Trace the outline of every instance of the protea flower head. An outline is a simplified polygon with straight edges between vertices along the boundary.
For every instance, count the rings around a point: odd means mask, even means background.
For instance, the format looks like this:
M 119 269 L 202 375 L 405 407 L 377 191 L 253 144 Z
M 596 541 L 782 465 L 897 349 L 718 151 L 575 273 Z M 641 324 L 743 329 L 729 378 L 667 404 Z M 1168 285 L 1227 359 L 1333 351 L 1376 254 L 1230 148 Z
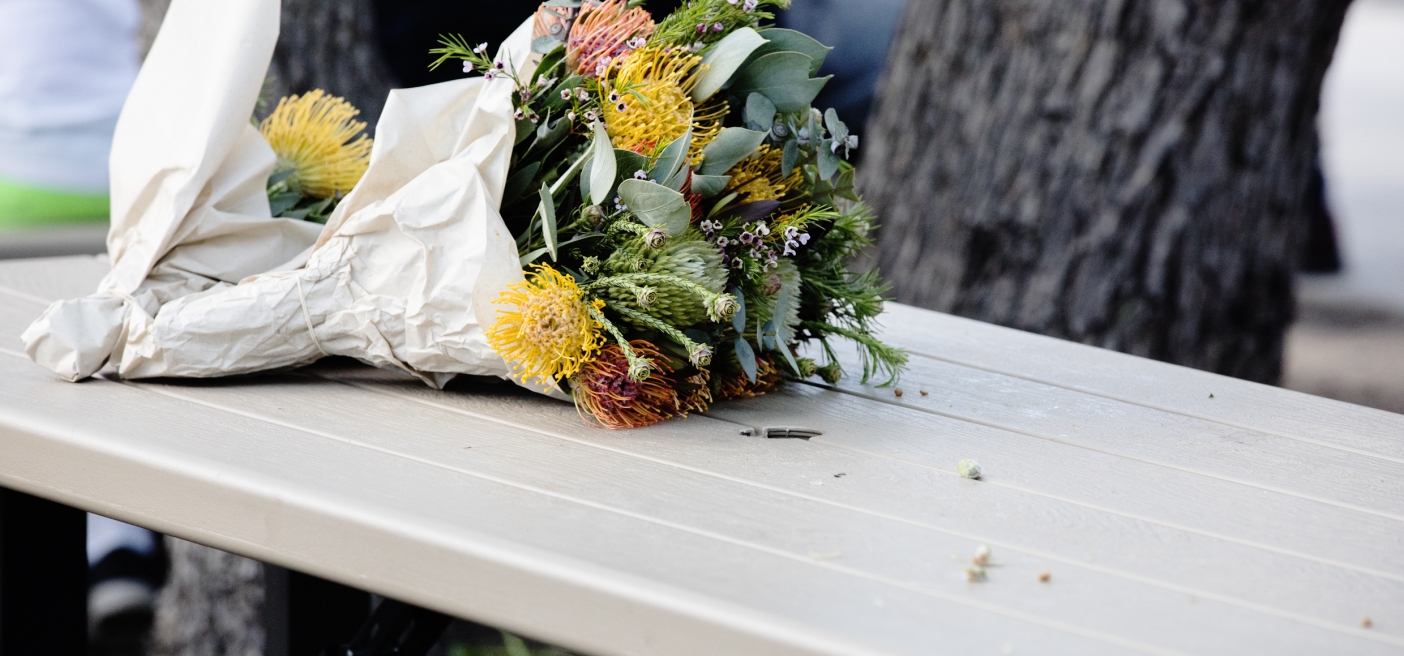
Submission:
M 303 194 L 317 198 L 327 198 L 350 192 L 366 172 L 373 141 L 362 133 L 367 123 L 353 120 L 360 112 L 343 98 L 328 95 L 319 88 L 301 96 L 294 95 L 280 100 L 276 108 L 258 127 L 278 158 L 277 170 L 294 170 L 292 178 L 299 184 Z
M 575 404 L 582 416 L 588 415 L 607 428 L 620 429 L 646 427 L 687 413 L 679 395 L 667 360 L 650 342 L 634 341 L 629 344 L 637 355 L 653 361 L 652 372 L 643 380 L 637 380 L 627 357 L 618 344 L 609 344 L 571 380 Z
M 632 40 L 651 36 L 655 27 L 651 14 L 640 7 L 629 8 L 626 0 L 608 0 L 600 4 L 588 3 L 582 7 L 570 28 L 567 41 L 566 60 L 569 67 L 578 74 L 590 77 L 603 77 L 603 73 L 619 59 L 630 51 Z

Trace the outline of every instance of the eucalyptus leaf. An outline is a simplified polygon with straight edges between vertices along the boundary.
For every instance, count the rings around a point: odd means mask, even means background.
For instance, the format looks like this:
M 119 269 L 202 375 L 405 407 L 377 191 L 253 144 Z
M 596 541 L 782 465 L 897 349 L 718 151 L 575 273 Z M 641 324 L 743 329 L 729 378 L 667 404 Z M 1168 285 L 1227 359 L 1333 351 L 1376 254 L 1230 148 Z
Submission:
M 744 333 L 746 325 L 746 302 L 744 293 L 739 288 L 732 292 L 738 304 L 738 308 L 732 319 L 733 327 L 738 334 Z
M 557 260 L 557 222 L 555 202 L 548 184 L 543 183 L 540 193 L 541 201 L 540 211 L 542 218 L 542 231 L 546 246 L 550 253 L 553 261 Z
M 738 337 L 735 341 L 735 346 L 736 354 L 744 373 L 752 383 L 757 382 L 758 368 L 755 351 L 747 341 L 743 338 Z
M 593 204 L 602 206 L 609 200 L 608 195 L 618 177 L 618 164 L 614 155 L 614 149 L 603 122 L 595 124 L 593 148 L 594 155 L 590 175 L 590 181 L 591 199 Z
M 770 132 L 774 125 L 777 112 L 775 104 L 764 95 L 759 93 L 753 93 L 748 96 L 745 112 L 746 128 L 763 132 Z
M 547 54 L 552 52 L 564 45 L 564 43 L 560 38 L 548 35 L 533 39 L 531 46 L 531 52 L 539 54 Z
M 700 171 L 703 175 L 723 175 L 735 165 L 755 152 L 764 141 L 768 133 L 739 128 L 725 128 L 703 151 L 704 157 Z
M 682 234 L 690 227 L 692 207 L 681 193 L 653 182 L 631 179 L 627 179 L 619 184 L 619 196 L 631 213 L 645 224 L 663 230 L 668 236 L 677 236 Z
M 802 53 L 786 51 L 768 54 L 760 57 L 750 63 L 738 74 L 731 93 L 741 97 L 748 97 L 752 93 L 761 93 L 770 99 L 780 113 L 791 113 L 807 109 L 831 77 L 812 79 L 810 73 L 814 59 Z
M 705 199 L 711 199 L 724 191 L 726 186 L 731 180 L 731 176 L 710 176 L 693 174 L 692 179 L 692 193 L 700 195 Z
M 688 163 L 688 155 L 692 144 L 693 132 L 690 126 L 685 134 L 671 142 L 664 150 L 649 172 L 649 178 L 663 183 L 676 191 L 680 191 L 683 185 L 679 184 L 675 187 L 671 183 Z
M 840 165 L 841 159 L 834 150 L 833 146 L 835 142 L 829 140 L 825 140 L 819 144 L 818 153 L 818 160 L 820 177 L 826 181 L 831 180 L 837 172 Z
M 757 57 L 774 52 L 788 51 L 801 53 L 811 57 L 813 62 L 810 71 L 810 76 L 817 76 L 828 55 L 833 51 L 832 47 L 826 46 L 808 35 L 797 31 L 780 28 L 771 28 L 760 31 L 760 35 L 770 42 L 756 50 L 752 57 Z
M 834 141 L 841 143 L 847 139 L 850 133 L 846 123 L 839 119 L 838 115 L 835 109 L 829 108 L 825 114 L 825 124 L 831 135 Z
M 782 176 L 789 177 L 800 160 L 800 147 L 797 139 L 791 139 L 784 144 L 782 158 Z
M 702 103 L 710 98 L 723 88 L 757 49 L 766 44 L 766 39 L 761 36 L 752 28 L 747 27 L 736 30 L 714 45 L 704 57 L 701 65 L 707 69 L 692 92 L 692 100 L 696 103 Z

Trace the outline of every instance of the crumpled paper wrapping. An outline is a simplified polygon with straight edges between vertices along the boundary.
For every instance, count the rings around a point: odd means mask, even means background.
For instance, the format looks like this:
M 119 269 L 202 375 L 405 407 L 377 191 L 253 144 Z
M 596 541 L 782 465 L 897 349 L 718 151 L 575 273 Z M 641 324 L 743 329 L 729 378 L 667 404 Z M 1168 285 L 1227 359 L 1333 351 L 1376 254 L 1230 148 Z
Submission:
M 114 267 L 93 296 L 54 304 L 22 336 L 32 360 L 72 381 L 90 376 L 110 364 L 124 378 L 225 376 L 304 365 L 330 355 L 349 356 L 377 366 L 400 368 L 439 388 L 458 373 L 509 377 L 510 369 L 489 347 L 484 333 L 497 314 L 492 302 L 508 284 L 524 280 L 515 243 L 499 213 L 515 136 L 511 81 L 475 78 L 391 93 L 377 129 L 369 170 L 324 227 L 302 221 L 271 218 L 265 188 L 276 158 L 250 120 L 278 34 L 279 0 L 212 3 L 202 0 L 175 0 L 120 120 L 112 158 L 113 227 L 108 240 Z M 530 20 L 503 45 L 506 60 L 530 65 Z

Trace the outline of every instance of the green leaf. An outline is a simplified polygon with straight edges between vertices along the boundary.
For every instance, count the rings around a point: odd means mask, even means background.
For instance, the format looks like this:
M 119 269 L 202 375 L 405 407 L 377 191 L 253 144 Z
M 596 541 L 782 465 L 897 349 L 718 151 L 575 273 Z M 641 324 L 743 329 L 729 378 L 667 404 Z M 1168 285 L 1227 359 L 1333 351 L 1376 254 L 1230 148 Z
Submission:
M 516 135 L 514 145 L 519 145 L 535 134 L 536 124 L 527 119 L 523 119 L 516 122 Z
M 810 76 L 817 76 L 824 62 L 833 49 L 805 34 L 797 31 L 779 28 L 771 28 L 760 31 L 760 35 L 770 42 L 758 49 L 753 56 L 757 58 L 771 53 L 788 51 L 801 53 L 811 57 L 812 61 Z
M 676 191 L 680 191 L 686 180 L 685 176 L 678 180 L 680 174 L 688 162 L 688 154 L 691 147 L 693 133 L 690 127 L 685 134 L 669 144 L 664 150 L 649 172 L 650 179 L 662 182 L 666 186 Z
M 285 213 L 295 207 L 302 199 L 302 194 L 294 192 L 287 192 L 285 193 L 277 194 L 269 199 L 271 216 L 285 218 L 303 218 L 301 217 L 286 217 Z
M 544 247 L 528 253 L 520 257 L 521 265 L 524 267 L 531 264 L 550 251 Z M 598 233 L 579 235 L 565 242 L 558 245 L 558 250 L 563 249 L 567 246 L 590 239 L 601 237 L 602 235 Z
M 594 156 L 591 168 L 590 178 L 591 199 L 593 204 L 602 206 L 609 200 L 608 195 L 618 176 L 618 164 L 614 155 L 614 149 L 603 122 L 595 124 L 595 133 L 593 147 Z
M 542 163 L 538 161 L 526 165 L 510 177 L 505 186 L 503 200 L 504 205 L 508 204 L 525 196 L 540 170 Z
M 531 46 L 531 52 L 539 54 L 545 54 L 553 52 L 563 46 L 564 42 L 559 38 L 547 35 L 533 39 Z
M 753 93 L 748 97 L 745 112 L 746 128 L 763 132 L 770 132 L 773 127 L 777 111 L 775 105 L 765 96 L 759 93 Z
M 789 177 L 798 163 L 800 156 L 800 147 L 797 139 L 791 139 L 785 143 L 782 155 L 782 175 Z
M 553 261 L 557 260 L 557 222 L 555 201 L 552 195 L 548 184 L 543 183 L 540 193 L 541 201 L 540 211 L 543 219 L 542 224 L 542 233 Z
M 710 98 L 723 88 L 757 49 L 766 44 L 766 39 L 760 36 L 754 29 L 747 27 L 736 30 L 721 40 L 704 56 L 702 66 L 708 67 L 692 93 L 692 100 L 699 104 Z
M 738 337 L 735 341 L 735 348 L 737 357 L 745 374 L 752 383 L 757 382 L 758 368 L 755 351 L 751 346 L 744 338 Z
M 731 179 L 731 176 L 710 176 L 693 174 L 692 179 L 692 193 L 700 195 L 705 199 L 709 199 L 714 197 L 722 192 Z
M 570 101 L 561 98 L 561 93 L 566 90 L 573 90 L 579 87 L 583 83 L 584 78 L 578 75 L 574 75 L 567 78 L 553 88 L 546 100 L 547 107 L 551 109 L 563 109 Z
M 535 141 L 526 153 L 543 153 L 548 151 L 563 139 L 570 133 L 572 122 L 563 117 L 557 120 L 554 127 L 548 127 L 551 123 L 549 115 L 537 129 Z
M 835 141 L 825 140 L 818 145 L 818 160 L 820 177 L 826 181 L 831 180 L 837 172 L 841 163 L 841 159 L 834 150 Z
M 713 142 L 703 149 L 704 158 L 700 171 L 704 175 L 722 175 L 738 163 L 755 152 L 767 136 L 767 133 L 740 128 L 725 128 Z
M 770 99 L 780 113 L 792 113 L 807 109 L 831 77 L 811 79 L 810 72 L 814 60 L 807 55 L 797 52 L 775 52 L 757 58 L 740 72 L 732 88 L 732 93 L 741 97 L 748 97 L 752 93 L 761 93 Z
M 661 229 L 669 236 L 677 236 L 683 234 L 690 225 L 692 208 L 681 193 L 653 182 L 631 179 L 627 179 L 619 184 L 619 196 L 630 212 L 648 226 Z
M 270 177 L 267 186 L 272 187 L 286 180 L 296 173 L 296 168 L 287 168 L 274 172 Z
M 744 294 L 740 288 L 735 290 L 734 295 L 738 304 L 738 308 L 732 319 L 733 327 L 738 334 L 744 333 L 746 325 L 746 303 Z
M 835 109 L 829 108 L 825 114 L 825 125 L 831 134 L 834 141 L 842 143 L 846 140 L 850 133 L 845 123 L 839 119 L 838 115 Z
M 855 179 L 857 170 L 850 166 L 843 170 L 838 179 L 834 192 L 838 197 L 857 202 L 862 202 L 861 196 L 857 193 Z

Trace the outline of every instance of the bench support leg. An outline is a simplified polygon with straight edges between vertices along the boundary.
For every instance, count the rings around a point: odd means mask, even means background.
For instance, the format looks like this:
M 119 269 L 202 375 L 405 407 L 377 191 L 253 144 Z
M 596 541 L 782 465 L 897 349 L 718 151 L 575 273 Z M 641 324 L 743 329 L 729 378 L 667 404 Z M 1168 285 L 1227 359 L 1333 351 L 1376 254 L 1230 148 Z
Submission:
M 317 656 L 330 646 L 343 645 L 352 639 L 370 616 L 371 598 L 369 593 L 313 576 L 271 565 L 265 564 L 265 606 L 266 656 Z
M 88 632 L 87 618 L 88 565 L 86 553 L 86 514 L 82 511 L 25 494 L 0 488 L 0 656 L 25 656 L 36 654 L 59 656 L 81 656 L 86 653 Z

